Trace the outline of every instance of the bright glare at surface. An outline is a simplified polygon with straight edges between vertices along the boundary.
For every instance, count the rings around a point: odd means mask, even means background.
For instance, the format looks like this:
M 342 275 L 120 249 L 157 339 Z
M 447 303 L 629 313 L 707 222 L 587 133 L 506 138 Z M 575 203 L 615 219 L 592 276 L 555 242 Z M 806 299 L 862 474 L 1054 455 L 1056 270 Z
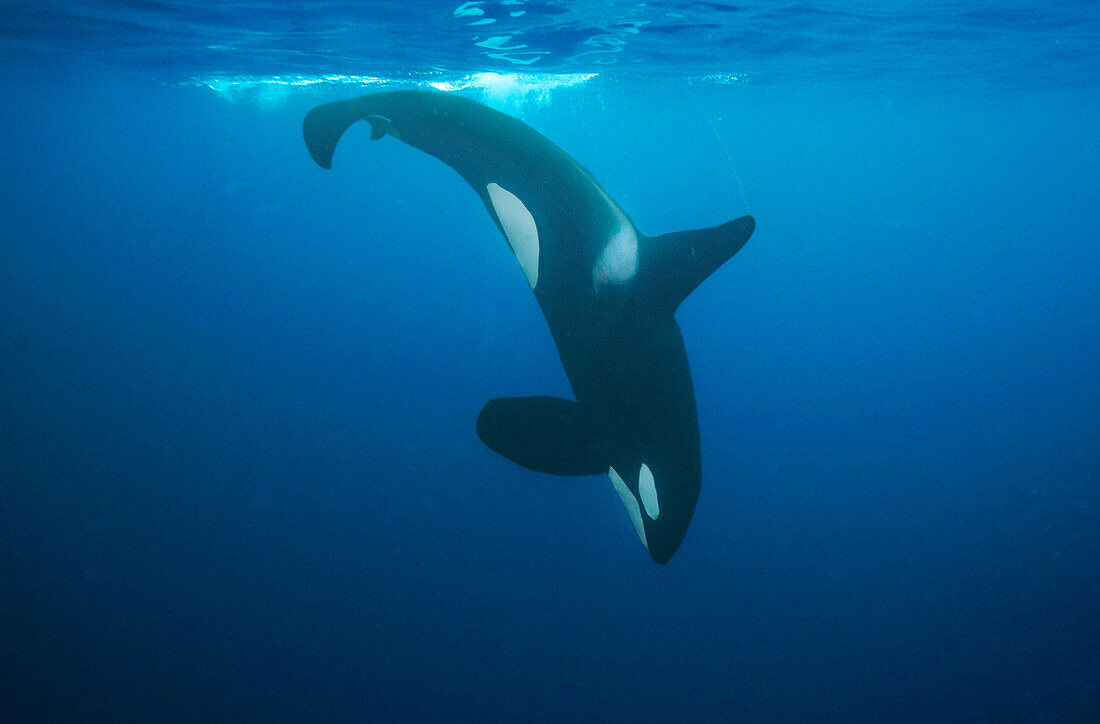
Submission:
M 390 79 L 368 76 L 342 75 L 320 75 L 316 76 L 298 75 L 261 77 L 255 76 L 239 75 L 237 76 L 212 76 L 192 78 L 184 84 L 208 88 L 232 102 L 247 98 L 267 103 L 274 103 L 283 100 L 292 88 L 304 88 L 316 86 L 347 85 L 361 87 L 379 87 L 399 82 Z
M 351 75 L 234 76 L 213 76 L 192 78 L 187 84 L 207 88 L 235 102 L 245 97 L 267 103 L 275 103 L 284 99 L 293 88 L 348 86 L 364 88 L 411 88 L 428 86 L 443 91 L 479 90 L 491 99 L 499 101 L 513 100 L 546 102 L 551 92 L 557 89 L 580 85 L 595 77 L 595 73 L 573 74 L 538 74 L 481 72 L 453 77 L 411 77 L 406 79 Z
M 473 89 L 481 90 L 488 96 L 497 100 L 518 99 L 525 100 L 532 99 L 541 103 L 546 101 L 552 91 L 561 88 L 579 85 L 595 77 L 595 73 L 581 74 L 535 74 L 482 72 L 468 75 L 456 80 L 428 82 L 428 85 L 439 90 L 450 91 Z

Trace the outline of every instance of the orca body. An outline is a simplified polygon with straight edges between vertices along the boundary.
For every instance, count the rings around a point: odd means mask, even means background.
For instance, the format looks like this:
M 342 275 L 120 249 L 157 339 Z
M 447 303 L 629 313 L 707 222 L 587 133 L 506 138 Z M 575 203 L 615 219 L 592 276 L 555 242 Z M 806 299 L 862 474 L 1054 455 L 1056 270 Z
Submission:
M 647 237 L 641 233 L 586 169 L 541 134 L 520 121 L 468 99 L 442 92 L 399 91 L 378 93 L 316 107 L 304 118 L 303 133 L 311 156 L 321 167 L 330 168 L 335 146 L 347 127 L 362 119 L 371 124 L 373 139 L 389 135 L 436 157 L 458 172 L 475 190 L 512 249 L 545 316 L 576 400 L 541 397 L 491 399 L 477 420 L 477 434 L 489 448 L 528 469 L 558 475 L 607 474 L 628 511 L 640 539 L 655 562 L 666 563 L 679 547 L 693 516 L 701 483 L 700 442 L 693 388 L 685 348 L 673 313 L 683 299 L 704 279 L 743 246 L 756 226 L 750 215 L 713 228 Z

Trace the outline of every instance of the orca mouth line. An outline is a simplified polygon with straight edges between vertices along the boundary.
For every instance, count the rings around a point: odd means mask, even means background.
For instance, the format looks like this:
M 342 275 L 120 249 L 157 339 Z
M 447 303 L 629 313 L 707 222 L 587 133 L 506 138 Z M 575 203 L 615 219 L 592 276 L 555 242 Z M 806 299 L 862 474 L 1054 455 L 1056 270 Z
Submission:
M 442 160 L 470 183 L 500 231 L 544 313 L 576 400 L 544 396 L 489 399 L 477 419 L 476 432 L 487 447 L 522 467 L 552 475 L 607 475 L 650 558 L 663 565 L 678 550 L 691 522 L 701 488 L 699 436 L 694 394 L 685 347 L 673 314 L 690 292 L 746 244 L 756 225 L 750 215 L 710 228 L 647 237 L 580 164 L 549 140 L 519 120 L 462 97 L 434 91 L 393 91 L 317 106 L 303 120 L 303 135 L 315 163 L 329 169 L 339 137 L 356 121 L 369 122 L 373 140 L 389 136 Z

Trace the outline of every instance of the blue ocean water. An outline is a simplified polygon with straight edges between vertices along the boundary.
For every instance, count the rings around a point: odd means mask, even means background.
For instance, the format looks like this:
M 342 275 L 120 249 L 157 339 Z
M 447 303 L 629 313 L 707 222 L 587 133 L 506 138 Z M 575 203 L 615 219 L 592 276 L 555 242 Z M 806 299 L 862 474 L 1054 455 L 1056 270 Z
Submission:
M 452 2 L 439 3 L 2 2 L 0 10 L 0 714 L 5 720 L 756 721 L 1094 721 L 1100 718 L 1100 58 L 1100 4 L 935 2 Z M 378 89 L 417 87 L 460 93 L 523 119 L 581 161 L 648 234 L 713 225 L 751 212 L 758 226 L 749 244 L 689 297 L 677 314 L 691 363 L 702 435 L 703 491 L 690 532 L 668 566 L 651 562 L 606 477 L 559 478 L 526 471 L 486 449 L 473 425 L 489 397 L 571 394 L 544 320 L 512 255 L 471 189 L 447 166 L 390 138 L 372 142 L 365 124 L 347 133 L 330 172 L 314 165 L 301 139 L 301 120 L 311 107 Z

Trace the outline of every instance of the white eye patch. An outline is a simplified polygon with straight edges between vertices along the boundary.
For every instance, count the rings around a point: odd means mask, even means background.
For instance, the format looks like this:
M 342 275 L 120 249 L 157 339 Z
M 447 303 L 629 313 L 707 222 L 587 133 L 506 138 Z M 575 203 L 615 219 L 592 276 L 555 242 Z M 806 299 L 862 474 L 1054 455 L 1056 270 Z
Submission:
M 647 465 L 643 463 L 640 470 L 639 477 L 639 494 L 643 506 L 646 513 L 652 520 L 656 520 L 659 516 L 660 512 L 654 477 L 651 471 Z

